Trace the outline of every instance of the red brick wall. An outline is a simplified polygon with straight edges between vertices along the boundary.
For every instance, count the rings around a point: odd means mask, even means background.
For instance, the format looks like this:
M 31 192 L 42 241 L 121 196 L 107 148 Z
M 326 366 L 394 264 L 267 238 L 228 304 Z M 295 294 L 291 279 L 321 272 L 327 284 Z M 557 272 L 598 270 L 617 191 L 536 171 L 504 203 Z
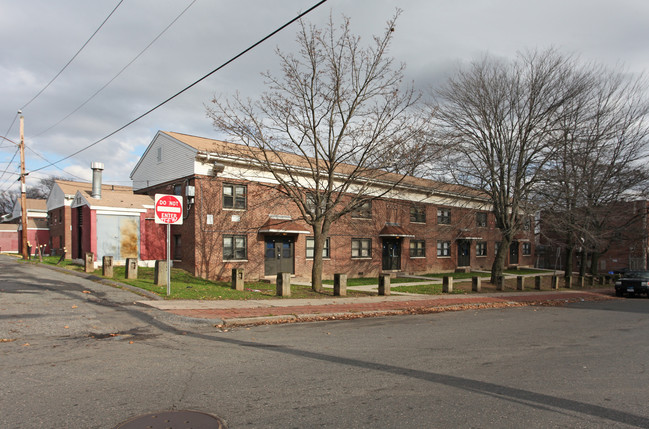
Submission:
M 244 267 L 247 279 L 264 278 L 265 235 L 257 232 L 270 215 L 288 215 L 294 220 L 300 217 L 299 209 L 277 190 L 259 183 L 200 176 L 196 179 L 184 178 L 175 182 L 183 185 L 183 193 L 186 184 L 195 185 L 195 203 L 189 205 L 184 201 L 186 218 L 182 226 L 172 226 L 172 234 L 180 234 L 182 238 L 182 261 L 175 264 L 199 276 L 215 279 L 230 279 L 232 268 Z M 413 235 L 415 240 L 426 240 L 426 258 L 410 258 L 409 245 L 411 239 L 406 237 L 401 240 L 401 272 L 416 274 L 454 270 L 457 266 L 457 239 L 471 238 L 471 269 L 490 270 L 495 253 L 495 241 L 500 240 L 500 231 L 495 228 L 493 214 L 489 213 L 486 227 L 476 227 L 476 211 L 464 208 L 451 207 L 451 225 L 437 225 L 437 205 L 425 204 L 426 216 L 425 224 L 410 222 L 410 208 L 414 203 L 398 200 L 377 200 L 372 202 L 372 219 L 356 219 L 348 214 L 332 226 L 330 236 L 330 258 L 323 261 L 324 278 L 330 278 L 337 272 L 347 273 L 350 277 L 365 276 L 375 276 L 382 271 L 382 239 L 378 234 L 387 222 L 397 223 Z M 247 210 L 223 209 L 222 183 L 247 184 Z M 222 245 L 225 234 L 247 236 L 247 261 L 223 261 Z M 312 261 L 306 258 L 306 239 L 310 234 L 289 234 L 294 240 L 295 276 L 310 279 Z M 370 238 L 372 242 L 372 259 L 351 259 L 351 242 L 352 238 Z M 451 257 L 437 257 L 437 240 L 451 241 Z M 172 193 L 174 183 L 170 182 L 146 190 L 149 195 L 157 193 Z M 487 242 L 487 257 L 476 257 L 476 238 Z M 519 265 L 532 266 L 534 255 L 522 256 L 522 245 L 519 251 Z M 528 241 L 533 237 L 528 233 L 520 236 Z M 208 214 L 212 216 L 212 224 L 207 223 Z M 302 221 L 304 228 L 310 231 L 310 227 Z

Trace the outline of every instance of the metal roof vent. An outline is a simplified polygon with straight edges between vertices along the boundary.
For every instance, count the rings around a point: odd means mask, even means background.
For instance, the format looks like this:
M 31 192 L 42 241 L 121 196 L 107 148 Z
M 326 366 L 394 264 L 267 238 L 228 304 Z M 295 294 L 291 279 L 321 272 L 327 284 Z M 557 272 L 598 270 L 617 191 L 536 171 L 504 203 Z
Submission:
M 101 199 L 102 176 L 102 172 L 104 168 L 104 164 L 100 162 L 92 162 L 91 167 L 93 171 L 92 182 L 92 188 L 91 197 L 97 199 Z

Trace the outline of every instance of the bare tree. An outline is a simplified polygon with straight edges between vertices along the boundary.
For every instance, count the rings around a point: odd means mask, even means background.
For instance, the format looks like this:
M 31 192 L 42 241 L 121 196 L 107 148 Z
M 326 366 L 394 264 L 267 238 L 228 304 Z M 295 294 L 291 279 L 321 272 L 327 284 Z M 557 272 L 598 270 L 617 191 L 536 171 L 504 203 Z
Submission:
M 599 66 L 593 66 L 588 72 L 588 86 L 579 96 L 572 99 L 566 106 L 557 134 L 558 149 L 548 164 L 539 191 L 540 201 L 546 208 L 545 217 L 555 243 L 566 249 L 565 258 L 566 276 L 571 275 L 575 246 L 581 247 L 584 257 L 588 251 L 593 255 L 592 269 L 597 270 L 597 257 L 606 251 L 614 238 L 618 236 L 642 214 L 620 213 L 616 203 L 625 199 L 636 199 L 644 195 L 649 180 L 649 176 L 642 162 L 645 158 L 649 134 L 648 114 L 649 106 L 646 97 L 647 86 L 643 79 L 609 71 Z M 583 275 L 586 265 L 582 258 L 581 270 Z
M 520 216 L 528 209 L 530 193 L 540 178 L 540 173 L 555 149 L 554 136 L 566 102 L 581 92 L 585 80 L 577 71 L 571 58 L 560 55 L 553 50 L 520 54 L 511 63 L 488 57 L 461 70 L 437 92 L 438 102 L 434 109 L 440 140 L 450 146 L 448 169 L 458 182 L 483 190 L 491 198 L 497 226 L 502 234 L 502 240 L 492 266 L 492 283 L 502 276 L 505 258 L 516 232 L 521 229 L 524 216 Z
M 420 98 L 412 87 L 402 88 L 404 64 L 397 66 L 386 54 L 395 30 L 398 11 L 381 36 L 375 36 L 370 47 L 361 47 L 360 38 L 351 33 L 349 18 L 345 18 L 338 28 L 331 19 L 323 30 L 302 22 L 297 37 L 299 48 L 297 55 L 278 52 L 283 73 L 278 77 L 265 73 L 268 89 L 257 101 L 243 100 L 237 96 L 226 102 L 214 100 L 214 107 L 207 110 L 216 128 L 227 133 L 248 148 L 245 154 L 262 170 L 270 173 L 278 185 L 277 190 L 297 205 L 303 219 L 314 231 L 314 259 L 312 271 L 312 289 L 322 291 L 322 251 L 331 226 L 339 218 L 388 193 L 417 166 L 417 155 L 422 153 L 421 130 L 425 122 L 414 109 Z
M 59 177 L 51 176 L 42 178 L 39 180 L 38 184 L 31 186 L 26 189 L 26 197 L 32 199 L 47 199 L 52 188 L 53 188 L 55 180 L 59 179 Z M 11 191 L 0 192 L 0 215 L 4 214 L 11 213 L 15 204 L 17 198 L 20 198 L 20 191 Z

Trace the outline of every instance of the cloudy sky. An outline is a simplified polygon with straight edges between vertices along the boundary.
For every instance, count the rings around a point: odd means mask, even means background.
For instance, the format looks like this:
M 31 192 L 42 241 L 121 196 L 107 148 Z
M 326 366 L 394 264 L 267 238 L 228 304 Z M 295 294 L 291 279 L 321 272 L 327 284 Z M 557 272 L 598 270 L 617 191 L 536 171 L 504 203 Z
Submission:
M 52 166 L 44 167 L 106 137 L 242 51 L 311 6 L 318 0 L 124 0 L 98 1 L 76 0 L 0 0 L 0 136 L 19 142 L 18 109 L 22 109 L 25 120 L 26 162 L 32 184 L 45 174 L 89 180 L 92 160 L 105 163 L 104 182 L 131 185 L 129 174 L 158 129 L 218 138 L 204 108 L 215 95 L 227 96 L 237 91 L 253 98 L 265 89 L 259 72 L 277 70 L 276 48 L 289 52 L 295 48 L 295 24 L 156 111 L 83 152 Z M 407 65 L 407 78 L 424 90 L 442 83 L 458 67 L 485 54 L 508 58 L 522 50 L 553 48 L 632 73 L 645 73 L 649 68 L 649 3 L 645 0 L 542 0 L 464 0 L 329 0 L 307 16 L 306 20 L 320 25 L 344 15 L 351 17 L 353 30 L 365 40 L 383 31 L 386 21 L 398 8 L 402 9 L 390 55 Z M 19 162 L 15 145 L 0 138 L 0 192 L 17 189 Z M 115 8 L 114 13 L 67 67 L 61 71 Z

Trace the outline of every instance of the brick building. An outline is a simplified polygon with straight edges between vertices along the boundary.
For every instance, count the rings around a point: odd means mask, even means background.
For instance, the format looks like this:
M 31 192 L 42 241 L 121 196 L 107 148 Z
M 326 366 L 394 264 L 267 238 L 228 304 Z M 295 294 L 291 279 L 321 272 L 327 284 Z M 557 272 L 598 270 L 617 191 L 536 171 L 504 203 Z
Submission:
M 230 277 L 232 268 L 245 268 L 247 278 L 255 279 L 273 276 L 278 272 L 292 272 L 296 277 L 310 278 L 313 255 L 313 241 L 311 229 L 302 219 L 297 206 L 280 194 L 268 173 L 241 157 L 241 146 L 216 140 L 170 132 L 158 132 L 131 173 L 135 192 L 152 196 L 157 193 L 183 195 L 185 209 L 183 225 L 172 225 L 172 253 L 176 265 L 198 275 L 213 279 Z M 328 279 L 338 272 L 354 277 L 374 276 L 381 272 L 416 274 L 464 269 L 490 270 L 500 236 L 487 200 L 475 190 L 414 177 L 406 177 L 385 197 L 377 200 L 333 224 L 324 251 L 323 276 Z M 527 231 L 518 235 L 510 249 L 507 265 L 532 266 L 534 261 L 532 231 Z M 302 160 L 295 155 L 287 154 L 283 162 L 299 164 Z
M 27 212 L 27 236 L 28 246 L 32 247 L 41 246 L 42 252 L 49 253 L 49 229 L 47 225 L 47 212 L 46 201 L 41 199 L 36 199 L 26 198 Z M 17 224 L 17 250 L 19 253 L 22 248 L 22 210 L 20 197 L 18 197 L 15 203 L 11 214 L 5 222 L 11 224 Z
M 72 221 L 71 206 L 78 191 L 85 192 L 91 191 L 93 185 L 89 182 L 82 182 L 63 180 L 55 180 L 53 187 L 48 197 L 46 205 L 47 209 L 50 233 L 50 248 L 53 255 L 62 255 L 64 247 L 67 251 L 66 256 L 67 260 L 72 258 Z M 103 192 L 132 192 L 132 188 L 127 186 L 109 185 L 104 184 L 102 187 Z
M 597 265 L 594 271 L 601 273 L 615 272 L 627 269 L 649 269 L 649 221 L 648 217 L 649 209 L 649 201 L 643 200 L 636 201 L 621 201 L 598 208 L 595 216 L 601 219 L 602 230 L 595 236 L 590 236 L 587 231 L 582 232 L 586 246 L 581 246 L 582 239 L 578 236 L 574 237 L 575 247 L 573 262 L 573 271 L 580 271 L 582 251 L 586 251 L 586 272 L 591 272 L 592 258 L 592 253 L 588 246 L 596 247 L 598 251 Z M 541 268 L 547 268 L 563 270 L 565 266 L 565 235 L 555 221 L 557 215 L 545 212 L 540 212 L 538 221 L 539 231 L 537 259 L 537 265 Z

